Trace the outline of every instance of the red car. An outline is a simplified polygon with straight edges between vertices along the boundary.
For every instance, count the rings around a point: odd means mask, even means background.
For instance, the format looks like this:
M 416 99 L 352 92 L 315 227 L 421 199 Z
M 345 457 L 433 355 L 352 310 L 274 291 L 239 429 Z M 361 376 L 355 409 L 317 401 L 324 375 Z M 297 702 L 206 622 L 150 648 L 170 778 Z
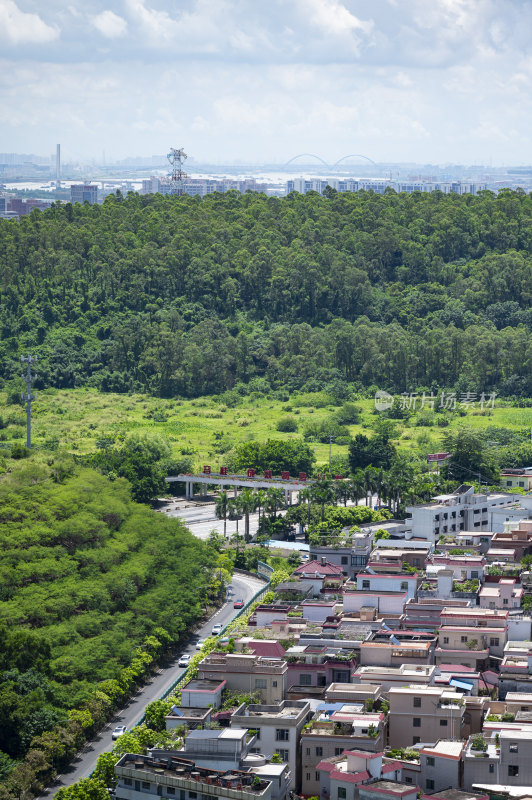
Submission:
M 244 603 L 243 599 L 238 599 L 234 601 L 234 609 L 238 609 L 243 608 L 244 604 Z

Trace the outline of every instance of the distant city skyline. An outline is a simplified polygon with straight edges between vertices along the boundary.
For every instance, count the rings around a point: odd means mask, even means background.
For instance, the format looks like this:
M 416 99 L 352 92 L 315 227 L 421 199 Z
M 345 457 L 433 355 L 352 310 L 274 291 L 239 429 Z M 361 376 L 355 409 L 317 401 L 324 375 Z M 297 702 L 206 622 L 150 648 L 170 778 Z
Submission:
M 312 152 L 332 161 L 354 151 L 379 162 L 443 164 L 526 164 L 532 162 L 532 109 L 529 102 L 532 80 L 532 0 L 255 0 L 72 0 L 67 4 L 60 0 L 0 0 L 2 151 L 55 153 L 56 142 L 61 142 L 66 160 L 103 160 L 113 162 L 136 153 L 157 154 L 182 145 L 199 163 L 280 163 L 299 152 Z

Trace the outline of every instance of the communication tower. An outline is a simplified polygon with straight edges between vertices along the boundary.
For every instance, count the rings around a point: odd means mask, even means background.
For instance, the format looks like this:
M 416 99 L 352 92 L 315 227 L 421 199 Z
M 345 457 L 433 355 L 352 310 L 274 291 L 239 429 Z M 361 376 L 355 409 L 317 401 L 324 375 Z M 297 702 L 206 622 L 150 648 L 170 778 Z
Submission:
M 167 156 L 169 162 L 172 168 L 171 177 L 171 194 L 183 195 L 184 191 L 184 183 L 187 178 L 187 174 L 184 172 L 183 167 L 184 161 L 188 158 L 183 148 L 175 149 L 176 148 L 171 148 Z

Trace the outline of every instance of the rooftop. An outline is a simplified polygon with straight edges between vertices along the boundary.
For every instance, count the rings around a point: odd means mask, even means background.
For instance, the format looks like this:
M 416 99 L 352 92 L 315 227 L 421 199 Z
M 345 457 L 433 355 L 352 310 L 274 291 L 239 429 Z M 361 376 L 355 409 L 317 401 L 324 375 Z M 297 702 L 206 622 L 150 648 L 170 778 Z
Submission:
M 426 755 L 460 760 L 465 743 L 461 741 L 447 740 L 440 740 L 433 746 L 428 746 L 421 748 L 420 752 Z

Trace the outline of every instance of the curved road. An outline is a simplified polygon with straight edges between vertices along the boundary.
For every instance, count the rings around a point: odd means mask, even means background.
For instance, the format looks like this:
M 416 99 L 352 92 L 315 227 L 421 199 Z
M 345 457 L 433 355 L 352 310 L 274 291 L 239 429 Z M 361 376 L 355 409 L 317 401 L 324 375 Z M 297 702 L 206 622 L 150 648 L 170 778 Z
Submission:
M 125 725 L 129 730 L 141 719 L 146 705 L 159 698 L 169 689 L 182 669 L 177 666 L 178 658 L 185 653 L 195 654 L 196 641 L 210 636 L 213 624 L 219 623 L 225 626 L 239 613 L 233 607 L 233 600 L 242 598 L 246 604 L 266 582 L 262 580 L 239 574 L 232 577 L 233 594 L 230 599 L 200 628 L 192 635 L 187 643 L 174 659 L 171 665 L 158 671 L 149 683 L 142 687 L 123 709 L 119 710 L 112 719 L 99 733 L 95 738 L 86 744 L 71 764 L 66 772 L 57 778 L 53 785 L 39 796 L 51 799 L 61 787 L 68 786 L 84 777 L 89 776 L 94 769 L 99 755 L 111 749 L 113 742 L 110 734 L 116 725 Z

